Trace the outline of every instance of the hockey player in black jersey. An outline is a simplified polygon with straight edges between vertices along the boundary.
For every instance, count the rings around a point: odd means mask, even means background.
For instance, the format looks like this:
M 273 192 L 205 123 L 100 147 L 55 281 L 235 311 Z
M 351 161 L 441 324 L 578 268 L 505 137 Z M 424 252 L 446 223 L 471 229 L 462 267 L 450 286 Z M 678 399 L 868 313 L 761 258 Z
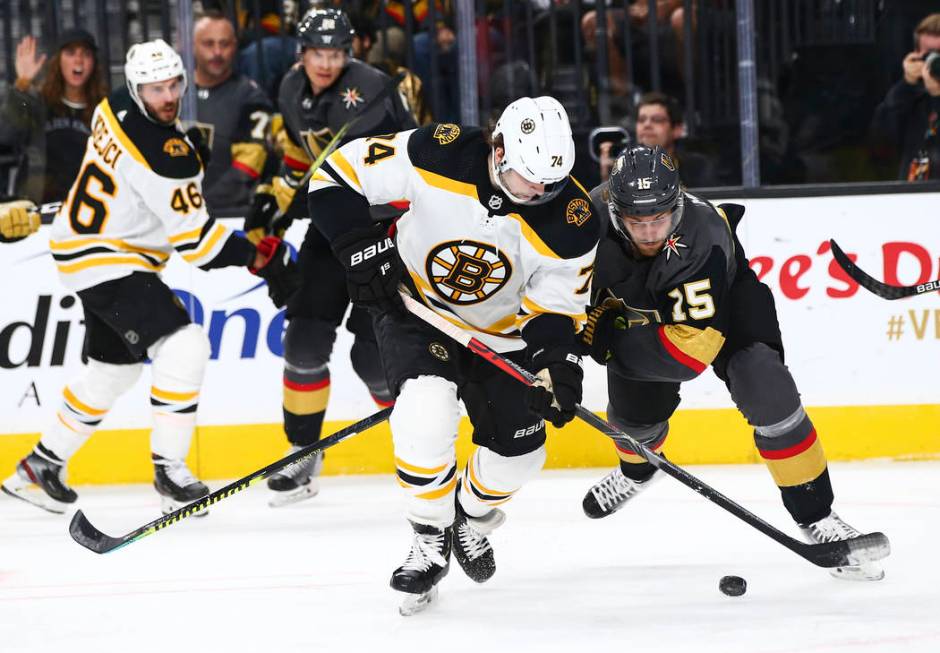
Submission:
M 333 153 L 311 179 L 309 201 L 311 215 L 344 266 L 351 299 L 375 310 L 375 328 L 382 362 L 396 403 L 390 419 L 398 481 L 406 494 L 406 515 L 414 528 L 411 553 L 391 577 L 392 588 L 410 595 L 402 606 L 406 614 L 433 596 L 437 582 L 448 572 L 451 549 L 465 574 L 481 583 L 495 573 L 495 559 L 488 534 L 505 519 L 500 507 L 541 470 L 545 457 L 545 420 L 559 428 L 571 420 L 581 396 L 582 370 L 575 335 L 583 321 L 597 241 L 606 223 L 598 219 L 585 189 L 570 175 L 575 149 L 564 107 L 551 97 L 521 98 L 505 108 L 489 141 L 481 130 L 450 124 L 431 124 L 415 130 L 355 140 Z M 537 386 L 526 387 L 404 310 L 397 288 L 404 281 L 418 301 L 489 346 L 536 371 L 541 381 Z M 409 200 L 411 208 L 397 221 L 394 236 L 372 223 L 368 206 L 397 199 Z M 454 449 L 460 415 L 459 400 L 467 407 L 476 446 L 463 470 L 458 469 Z
M 305 193 L 297 193 L 296 187 L 318 155 L 345 123 L 360 115 L 361 106 L 386 89 L 391 80 L 383 73 L 349 56 L 353 31 L 347 15 L 335 9 L 314 9 L 303 18 L 297 29 L 301 59 L 281 82 L 278 103 L 283 116 L 281 169 L 270 185 L 259 186 L 251 214 L 246 219 L 245 230 L 251 235 L 271 229 L 276 214 L 282 229 L 288 219 L 306 215 Z M 287 306 L 288 324 L 284 339 L 283 405 L 284 428 L 293 451 L 319 440 L 330 391 L 329 361 L 337 331 L 349 304 L 342 269 L 318 229 L 308 228 L 297 260 L 305 282 Z M 370 318 L 363 309 L 353 306 L 345 327 L 356 336 L 351 355 L 353 367 L 379 406 L 388 406 L 392 399 L 380 364 Z M 275 493 L 270 505 L 277 506 L 316 495 L 322 459 L 319 455 L 268 478 L 268 485 Z M 345 139 L 394 132 L 416 126 L 398 93 L 393 93 L 357 121 Z M 401 213 L 392 207 L 376 207 L 377 215 L 393 216 Z
M 710 365 L 727 386 L 734 402 L 754 429 L 755 444 L 781 492 L 784 505 L 809 542 L 839 541 L 860 534 L 832 511 L 833 495 L 825 455 L 812 423 L 801 403 L 797 387 L 783 360 L 783 345 L 771 291 L 751 270 L 734 230 L 745 208 L 730 203 L 717 207 L 684 191 L 672 159 L 662 149 L 639 146 L 625 152 L 615 161 L 609 181 L 592 190 L 592 200 L 609 214 L 609 228 L 597 251 L 594 301 L 581 339 L 593 359 L 607 367 L 609 400 L 608 419 L 624 431 L 659 453 L 668 433 L 668 420 L 679 404 L 679 385 L 701 374 Z M 596 519 L 611 514 L 643 490 L 658 476 L 656 469 L 625 444 L 615 441 L 621 465 L 593 486 L 583 499 L 584 512 Z M 884 576 L 878 564 L 833 569 L 835 577 L 876 581 Z
M 152 424 L 150 443 L 157 492 L 161 495 L 163 511 L 167 513 L 208 493 L 208 488 L 193 475 L 185 462 L 193 434 L 203 375 L 210 353 L 209 340 L 159 274 L 174 251 L 190 264 L 205 269 L 242 265 L 266 280 L 275 303 L 282 304 L 294 284 L 286 246 L 273 236 L 255 246 L 209 216 L 200 188 L 205 168 L 188 136 L 178 126 L 180 99 L 187 86 L 181 57 L 160 39 L 131 46 L 125 66 L 127 89 L 101 101 L 93 114 L 91 135 L 80 172 L 51 227 L 49 246 L 62 282 L 79 297 L 84 311 L 85 337 L 82 374 L 64 387 L 62 402 L 54 420 L 32 452 L 18 463 L 15 473 L 2 483 L 3 492 L 53 512 L 65 512 L 78 496 L 65 481 L 66 462 L 88 440 L 118 398 L 132 387 L 150 360 Z

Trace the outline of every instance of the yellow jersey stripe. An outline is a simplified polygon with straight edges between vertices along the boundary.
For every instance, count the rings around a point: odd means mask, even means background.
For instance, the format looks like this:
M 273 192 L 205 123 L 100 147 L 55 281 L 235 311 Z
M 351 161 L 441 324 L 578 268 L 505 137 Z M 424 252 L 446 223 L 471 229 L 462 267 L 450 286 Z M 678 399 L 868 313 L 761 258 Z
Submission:
M 123 147 L 131 156 L 148 169 L 150 169 L 150 166 L 139 150 L 126 134 L 111 109 L 108 99 L 106 97 L 99 106 L 112 134 L 120 141 Z
M 176 392 L 163 390 L 155 386 L 151 386 L 151 395 L 158 399 L 166 401 L 179 402 L 188 402 L 197 398 L 199 394 L 199 390 L 192 392 Z
M 344 174 L 345 180 L 353 185 L 361 192 L 362 186 L 355 171 L 349 162 L 338 149 L 330 155 L 327 160 L 340 171 Z
M 444 190 L 473 198 L 475 200 L 479 200 L 477 190 L 475 185 L 451 179 L 447 177 L 419 168 L 415 167 L 415 170 L 428 185 Z
M 125 241 L 119 239 L 99 238 L 77 238 L 64 241 L 49 241 L 50 250 L 55 251 L 66 251 L 76 249 L 83 247 L 100 246 L 102 245 L 114 248 L 116 253 L 127 252 L 146 254 L 155 257 L 164 261 L 169 258 L 169 254 L 163 251 L 133 246 Z
M 168 241 L 175 246 L 188 241 L 196 240 L 200 235 L 203 227 L 201 226 L 189 231 L 169 236 Z
M 412 465 L 397 457 L 396 456 L 395 461 L 396 466 L 408 472 L 424 475 L 435 475 L 444 471 L 448 466 L 445 462 L 445 464 L 435 468 L 426 468 Z
M 149 271 L 158 271 L 162 269 L 163 265 L 154 265 L 142 258 L 131 255 L 125 256 L 97 256 L 81 261 L 66 264 L 56 263 L 58 271 L 63 274 L 72 274 L 93 267 L 109 265 L 127 265 L 139 267 Z
M 558 259 L 562 258 L 551 249 L 525 221 L 518 213 L 510 213 L 506 216 L 519 222 L 521 234 L 525 239 L 536 251 L 545 256 Z
M 212 250 L 216 244 L 228 231 L 225 227 L 218 223 L 216 223 L 200 247 L 196 250 L 192 252 L 187 252 L 182 255 L 185 261 L 192 263 L 199 260 Z
M 445 486 L 428 492 L 415 495 L 418 498 L 429 500 L 437 499 L 447 495 L 449 493 L 456 487 L 457 477 L 456 474 Z

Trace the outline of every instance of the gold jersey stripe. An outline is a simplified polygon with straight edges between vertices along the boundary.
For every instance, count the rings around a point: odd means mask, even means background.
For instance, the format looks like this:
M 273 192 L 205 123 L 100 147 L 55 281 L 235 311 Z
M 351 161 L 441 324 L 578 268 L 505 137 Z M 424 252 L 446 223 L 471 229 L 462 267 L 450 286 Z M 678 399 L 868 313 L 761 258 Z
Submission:
M 228 231 L 222 224 L 216 223 L 199 248 L 192 252 L 187 252 L 183 254 L 184 260 L 191 263 L 199 260 L 212 250 L 216 244 Z
M 704 330 L 685 325 L 665 325 L 663 329 L 663 334 L 681 352 L 706 366 L 711 364 L 724 344 L 725 338 L 720 332 L 711 327 L 706 327 Z
M 199 394 L 199 390 L 192 392 L 176 392 L 164 390 L 152 385 L 151 390 L 151 395 L 156 398 L 164 401 L 179 402 L 189 402 L 197 398 Z
M 63 241 L 49 240 L 50 250 L 61 252 L 85 247 L 98 246 L 108 246 L 114 248 L 116 253 L 127 252 L 146 254 L 165 261 L 169 258 L 169 254 L 163 251 L 139 247 L 130 244 L 125 241 L 119 239 L 101 238 L 76 238 Z
M 343 174 L 345 180 L 356 188 L 361 192 L 362 186 L 356 173 L 352 166 L 339 150 L 335 150 L 328 158 L 328 161 Z
M 99 106 L 102 114 L 108 124 L 110 132 L 120 141 L 125 150 L 135 159 L 149 170 L 150 166 L 139 150 L 124 131 L 111 109 L 108 99 L 106 97 Z
M 395 463 L 397 467 L 406 471 L 414 474 L 430 476 L 439 474 L 448 468 L 448 463 L 435 468 L 428 468 L 416 466 L 406 462 L 400 458 L 396 457 L 395 459 Z
M 158 271 L 162 269 L 163 265 L 154 265 L 142 258 L 130 255 L 126 256 L 101 256 L 67 264 L 57 263 L 58 271 L 63 274 L 73 274 L 92 267 L 111 265 L 128 265 L 134 267 L 138 267 L 148 271 Z
M 424 169 L 415 167 L 416 171 L 428 185 L 447 191 L 473 198 L 475 200 L 479 200 L 477 190 L 475 185 L 452 179 Z
M 519 224 L 521 233 L 523 237 L 536 251 L 545 256 L 558 259 L 562 258 L 555 253 L 524 220 L 518 213 L 509 213 L 506 217 L 516 220 Z
M 454 490 L 457 481 L 457 477 L 456 473 L 452 479 L 444 486 L 438 489 L 415 495 L 418 498 L 428 500 L 434 500 L 445 496 Z
M 204 227 L 200 226 L 188 231 L 169 236 L 168 241 L 175 246 L 186 242 L 198 240 L 203 228 Z

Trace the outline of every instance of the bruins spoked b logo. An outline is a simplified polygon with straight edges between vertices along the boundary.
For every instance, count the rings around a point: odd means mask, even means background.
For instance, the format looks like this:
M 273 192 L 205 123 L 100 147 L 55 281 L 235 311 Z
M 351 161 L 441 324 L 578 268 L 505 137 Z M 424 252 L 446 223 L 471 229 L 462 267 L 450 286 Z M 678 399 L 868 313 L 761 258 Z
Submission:
M 512 273 L 512 268 L 506 255 L 492 245 L 470 240 L 460 240 L 442 243 L 433 248 L 429 254 L 426 263 L 427 277 L 438 294 L 451 303 L 462 305 L 474 304 L 483 300 L 495 293 L 507 282 Z

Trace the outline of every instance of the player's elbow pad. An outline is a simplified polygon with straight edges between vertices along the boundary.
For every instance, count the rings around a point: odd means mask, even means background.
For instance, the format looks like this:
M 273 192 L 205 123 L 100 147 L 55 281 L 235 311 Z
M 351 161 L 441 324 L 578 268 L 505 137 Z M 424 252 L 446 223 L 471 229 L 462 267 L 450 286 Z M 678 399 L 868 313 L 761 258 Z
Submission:
M 343 234 L 351 230 L 370 227 L 372 223 L 367 200 L 361 195 L 345 188 L 333 187 L 316 190 L 308 194 L 308 212 L 312 221 L 325 237 L 331 242 Z

